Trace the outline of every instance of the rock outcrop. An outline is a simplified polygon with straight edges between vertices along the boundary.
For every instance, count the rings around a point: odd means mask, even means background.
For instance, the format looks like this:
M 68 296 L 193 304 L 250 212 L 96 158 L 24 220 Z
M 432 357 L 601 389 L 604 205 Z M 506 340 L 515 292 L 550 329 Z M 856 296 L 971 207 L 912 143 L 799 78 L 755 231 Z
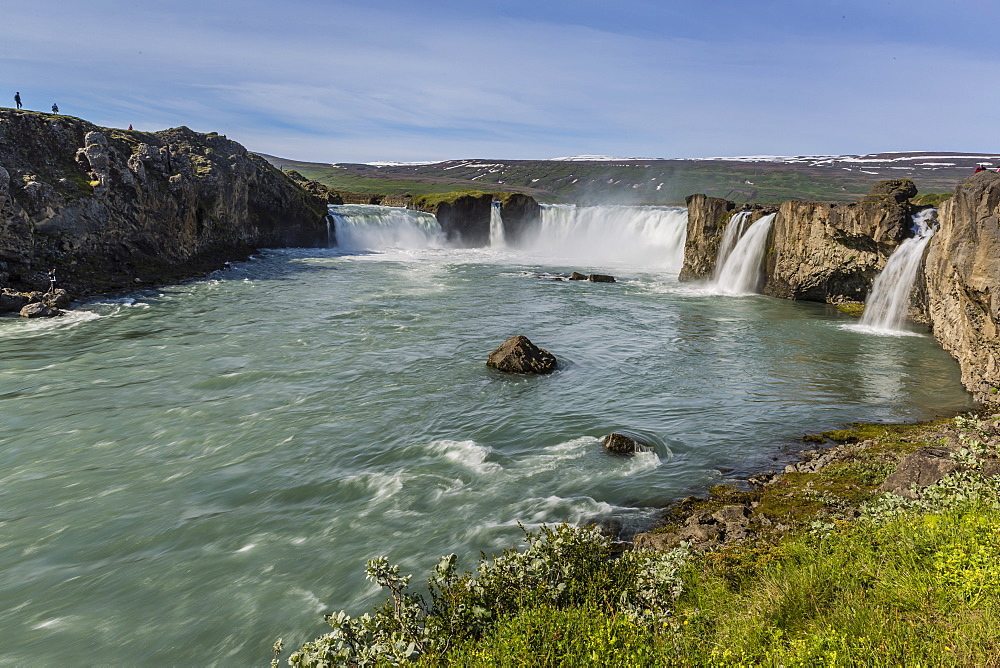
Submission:
M 326 202 L 306 191 L 254 153 L 221 135 L 197 133 L 183 127 L 152 133 L 101 128 L 77 118 L 0 109 L 0 285 L 26 290 L 44 288 L 48 268 L 57 267 L 61 283 L 78 295 L 174 279 L 214 269 L 225 260 L 244 256 L 259 247 L 325 245 Z
M 964 385 L 981 401 L 1000 402 L 1000 173 L 980 172 L 960 183 L 953 197 L 941 204 L 938 214 L 939 229 L 928 245 L 925 259 L 923 305 L 936 339 L 959 361 Z
M 458 247 L 484 247 L 489 245 L 490 235 L 490 220 L 492 204 L 494 197 L 491 193 L 461 192 L 442 195 L 431 195 L 415 197 L 412 202 L 415 209 L 434 214 L 449 244 Z
M 526 337 L 522 335 L 517 335 L 506 340 L 490 354 L 487 360 L 487 365 L 503 372 L 529 374 L 547 374 L 555 371 L 557 364 L 556 357 L 547 351 L 536 346 Z
M 765 281 L 763 293 L 778 297 L 826 302 L 863 300 L 891 253 L 907 235 L 913 210 L 907 199 L 917 193 L 911 181 L 895 180 L 876 183 L 870 194 L 857 203 L 839 204 L 792 200 L 781 204 L 772 225 L 764 262 Z M 737 207 L 736 203 L 700 195 L 688 197 L 689 223 L 681 280 L 703 279 L 712 276 L 723 233 Z M 776 210 L 772 207 L 749 206 L 752 221 Z

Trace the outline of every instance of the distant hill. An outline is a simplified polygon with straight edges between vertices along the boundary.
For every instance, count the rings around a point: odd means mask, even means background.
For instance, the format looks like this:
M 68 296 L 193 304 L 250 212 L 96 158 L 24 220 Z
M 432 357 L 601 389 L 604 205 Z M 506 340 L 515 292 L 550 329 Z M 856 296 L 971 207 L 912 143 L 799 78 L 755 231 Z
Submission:
M 866 194 L 874 182 L 889 178 L 912 178 L 921 193 L 951 192 L 959 180 L 969 175 L 980 162 L 1000 166 L 1000 154 L 988 153 L 898 152 L 839 156 L 757 156 L 696 159 L 650 159 L 582 156 L 544 160 L 501 160 L 473 159 L 426 163 L 322 164 L 262 155 L 275 166 L 296 170 L 304 175 L 332 187 L 350 191 L 390 194 L 418 194 L 468 189 L 501 190 L 530 194 L 541 201 L 590 203 L 677 204 L 694 192 L 741 202 L 775 202 L 791 199 L 814 199 L 824 201 L 853 201 Z

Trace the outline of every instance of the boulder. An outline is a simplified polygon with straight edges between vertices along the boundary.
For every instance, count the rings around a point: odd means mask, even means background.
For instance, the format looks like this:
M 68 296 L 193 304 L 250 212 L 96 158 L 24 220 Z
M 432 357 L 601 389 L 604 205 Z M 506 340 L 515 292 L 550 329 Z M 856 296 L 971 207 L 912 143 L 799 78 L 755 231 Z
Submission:
M 623 455 L 631 455 L 640 452 L 649 451 L 651 447 L 632 438 L 617 432 L 613 432 L 603 438 L 602 443 L 605 449 L 611 453 Z
M 17 312 L 21 310 L 29 301 L 27 296 L 19 292 L 6 288 L 0 289 L 0 313 Z
M 574 271 L 570 276 L 568 280 L 573 281 L 583 281 L 588 279 L 587 276 L 578 272 Z
M 614 277 L 610 275 L 596 274 L 591 274 L 588 278 L 589 282 L 612 283 L 616 282 Z
M 551 353 L 534 345 L 528 338 L 522 335 L 517 335 L 506 340 L 498 348 L 491 352 L 487 360 L 487 365 L 503 372 L 533 374 L 546 374 L 551 373 L 556 369 L 557 360 Z
M 59 309 L 40 302 L 25 305 L 20 311 L 20 316 L 28 318 L 43 318 L 60 316 L 62 313 Z
M 58 308 L 67 308 L 71 302 L 71 298 L 66 290 L 61 288 L 53 291 L 49 291 L 42 295 L 42 301 Z
M 947 475 L 963 467 L 951 457 L 952 452 L 949 448 L 935 447 L 923 447 L 903 457 L 899 462 L 895 471 L 887 477 L 880 487 L 881 491 L 888 491 L 908 499 L 916 499 L 918 495 L 917 491 L 938 482 Z

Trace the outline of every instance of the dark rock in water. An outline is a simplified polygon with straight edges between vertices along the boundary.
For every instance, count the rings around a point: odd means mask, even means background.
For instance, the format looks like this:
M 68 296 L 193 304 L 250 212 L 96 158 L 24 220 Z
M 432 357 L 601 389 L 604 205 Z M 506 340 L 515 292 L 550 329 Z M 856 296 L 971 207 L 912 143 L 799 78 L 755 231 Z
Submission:
M 574 271 L 570 276 L 568 280 L 573 281 L 583 281 L 588 279 L 587 276 L 578 272 Z
M 20 311 L 20 316 L 28 318 L 39 318 L 54 317 L 62 315 L 62 312 L 58 309 L 45 303 L 38 302 L 31 303 L 23 307 Z
M 593 282 L 608 283 L 612 283 L 616 282 L 615 278 L 610 275 L 596 274 L 591 274 L 588 278 L 589 281 Z
M 963 467 L 951 457 L 952 453 L 951 449 L 940 447 L 922 447 L 902 458 L 899 462 L 895 471 L 889 475 L 880 487 L 881 491 L 889 491 L 908 499 L 916 499 L 918 495 L 916 491 L 922 489 L 939 481 L 947 475 Z
M 71 299 L 67 291 L 63 289 L 58 289 L 45 293 L 42 297 L 42 301 L 58 308 L 67 308 L 71 302 Z
M 508 339 L 489 355 L 487 365 L 500 371 L 512 373 L 543 374 L 551 373 L 556 369 L 557 360 L 551 353 L 534 345 L 528 338 L 522 335 L 518 335 Z
M 19 312 L 24 306 L 28 304 L 28 297 L 22 293 L 6 288 L 0 289 L 0 313 L 13 312 Z
M 615 454 L 630 455 L 640 452 L 645 452 L 651 450 L 651 446 L 640 442 L 628 436 L 615 432 L 605 436 L 602 442 L 606 450 Z

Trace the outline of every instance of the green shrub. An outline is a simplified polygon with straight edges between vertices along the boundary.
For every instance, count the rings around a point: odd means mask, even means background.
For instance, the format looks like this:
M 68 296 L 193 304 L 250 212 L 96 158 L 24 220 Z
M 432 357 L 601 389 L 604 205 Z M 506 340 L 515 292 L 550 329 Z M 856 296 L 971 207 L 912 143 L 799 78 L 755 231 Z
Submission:
M 428 579 L 429 600 L 409 590 L 410 576 L 400 577 L 398 569 L 381 556 L 366 563 L 366 577 L 389 591 L 390 597 L 373 613 L 354 619 L 342 611 L 325 617 L 333 631 L 306 643 L 287 660 L 291 666 L 400 664 L 426 654 L 444 658 L 454 645 L 479 638 L 490 632 L 497 623 L 530 610 L 582 607 L 604 610 L 627 617 L 635 624 L 652 627 L 670 624 L 673 600 L 681 593 L 680 569 L 689 555 L 684 547 L 667 552 L 630 551 L 612 560 L 610 541 L 594 528 L 563 525 L 553 528 L 543 526 L 537 533 L 525 532 L 526 550 L 509 549 L 492 559 L 482 557 L 477 571 L 457 574 L 455 554 L 443 558 Z

